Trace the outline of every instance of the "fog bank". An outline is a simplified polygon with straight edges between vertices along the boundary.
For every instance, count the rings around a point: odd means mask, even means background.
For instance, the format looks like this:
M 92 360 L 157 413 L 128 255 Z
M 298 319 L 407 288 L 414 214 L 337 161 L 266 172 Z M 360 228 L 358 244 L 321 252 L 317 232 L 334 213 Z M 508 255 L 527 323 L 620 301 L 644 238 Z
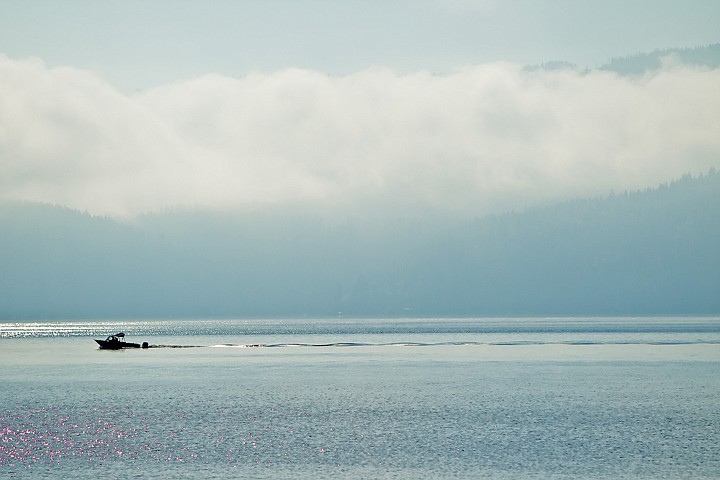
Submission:
M 649 187 L 689 172 L 697 175 L 718 164 L 720 147 L 720 71 L 668 62 L 660 69 L 629 77 L 606 71 L 530 70 L 508 63 L 477 65 L 439 76 L 430 73 L 400 74 L 384 69 L 372 69 L 345 76 L 331 76 L 314 71 L 293 69 L 234 78 L 212 74 L 130 95 L 120 93 L 89 72 L 71 68 L 49 68 L 39 60 L 21 60 L 0 56 L 0 199 L 47 202 L 101 215 L 128 216 L 180 206 L 231 208 L 264 205 L 313 205 L 400 212 L 417 209 L 478 215 L 567 199 Z

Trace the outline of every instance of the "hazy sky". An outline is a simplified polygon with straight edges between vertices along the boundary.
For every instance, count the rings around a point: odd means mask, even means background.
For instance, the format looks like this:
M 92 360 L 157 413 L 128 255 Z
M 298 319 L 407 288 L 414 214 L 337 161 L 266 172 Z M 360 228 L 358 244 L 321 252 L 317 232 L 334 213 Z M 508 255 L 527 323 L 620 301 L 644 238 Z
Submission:
M 50 66 L 69 65 L 94 72 L 119 89 L 132 91 L 210 73 L 237 76 L 257 71 L 270 72 L 289 67 L 310 69 L 332 74 L 347 74 L 375 66 L 388 67 L 401 72 L 427 71 L 447 72 L 461 66 L 498 61 L 532 64 L 555 60 L 569 61 L 593 68 L 616 56 L 659 48 L 696 46 L 719 41 L 720 3 L 715 0 L 297 0 L 121 0 L 87 1 L 25 0 L 0 0 L 0 51 L 14 58 L 40 57 Z
M 260 1 L 0 1 L 0 198 L 36 200 L 67 205 L 95 213 L 124 215 L 181 204 L 229 207 L 248 204 L 307 201 L 432 206 L 467 212 L 496 211 L 544 201 L 652 186 L 686 173 L 700 173 L 720 163 L 720 72 L 669 65 L 645 77 L 622 77 L 609 73 L 582 73 L 582 67 L 596 67 L 614 57 L 658 48 L 695 46 L 719 42 L 720 1 L 504 1 L 494 0 L 332 1 L 328 0 Z M 580 65 L 579 71 L 527 72 L 521 66 L 562 59 Z

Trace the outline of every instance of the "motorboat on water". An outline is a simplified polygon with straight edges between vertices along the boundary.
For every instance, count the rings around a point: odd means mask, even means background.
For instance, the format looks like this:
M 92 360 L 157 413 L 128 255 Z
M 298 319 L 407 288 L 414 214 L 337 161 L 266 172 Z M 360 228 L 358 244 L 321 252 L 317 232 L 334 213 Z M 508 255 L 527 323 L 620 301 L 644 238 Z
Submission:
M 148 348 L 148 343 L 144 342 L 140 344 L 128 342 L 125 341 L 125 335 L 122 331 L 113 335 L 108 336 L 105 340 L 101 340 L 95 339 L 95 341 L 99 346 L 100 349 L 118 350 L 122 349 L 135 348 Z

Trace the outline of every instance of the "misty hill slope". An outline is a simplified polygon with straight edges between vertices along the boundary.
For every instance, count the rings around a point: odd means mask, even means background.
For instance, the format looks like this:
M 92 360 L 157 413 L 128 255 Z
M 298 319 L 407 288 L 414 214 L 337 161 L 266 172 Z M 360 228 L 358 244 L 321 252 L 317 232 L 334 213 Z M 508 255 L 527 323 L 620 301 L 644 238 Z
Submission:
M 639 53 L 622 57 L 612 58 L 610 62 L 599 69 L 613 71 L 620 74 L 629 75 L 642 74 L 647 71 L 657 70 L 662 67 L 665 60 L 686 65 L 706 67 L 711 69 L 720 68 L 720 42 L 706 46 L 690 48 L 681 48 L 661 49 L 646 53 Z
M 604 71 L 610 71 L 622 75 L 641 75 L 645 73 L 660 70 L 665 64 L 674 65 L 678 64 L 688 66 L 712 69 L 720 68 L 720 43 L 710 44 L 711 45 L 688 48 L 676 48 L 658 49 L 651 52 L 639 52 L 634 54 L 611 58 L 611 60 L 597 69 Z M 530 71 L 541 70 L 545 71 L 562 70 L 568 69 L 573 70 L 579 68 L 576 64 L 565 61 L 550 61 L 535 65 L 530 65 L 524 68 Z
M 685 177 L 656 189 L 595 199 L 579 200 L 544 208 L 473 220 L 430 218 L 406 219 L 320 216 L 309 212 L 177 212 L 145 216 L 129 225 L 63 208 L 32 204 L 0 204 L 0 319 L 73 318 L 338 315 L 501 315 L 720 314 L 720 173 L 713 171 L 699 177 Z

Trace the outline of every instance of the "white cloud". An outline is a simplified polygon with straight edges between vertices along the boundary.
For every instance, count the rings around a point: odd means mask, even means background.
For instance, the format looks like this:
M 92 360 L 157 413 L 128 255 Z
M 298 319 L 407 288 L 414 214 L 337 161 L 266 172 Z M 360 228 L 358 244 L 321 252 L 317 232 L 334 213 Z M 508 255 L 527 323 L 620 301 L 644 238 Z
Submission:
M 336 204 L 376 204 L 388 209 L 418 205 L 469 213 L 483 213 L 572 197 L 653 186 L 688 172 L 699 173 L 720 163 L 720 72 L 672 66 L 642 77 L 622 77 L 609 72 L 526 71 L 514 64 L 485 64 L 438 77 L 424 72 L 404 76 L 380 68 L 337 77 L 299 69 L 234 78 L 210 75 L 132 95 L 121 94 L 90 73 L 68 68 L 50 69 L 38 60 L 15 60 L 0 56 L 0 198 L 58 203 L 99 214 L 125 215 L 177 205 L 231 207 L 259 203 L 315 201 Z

